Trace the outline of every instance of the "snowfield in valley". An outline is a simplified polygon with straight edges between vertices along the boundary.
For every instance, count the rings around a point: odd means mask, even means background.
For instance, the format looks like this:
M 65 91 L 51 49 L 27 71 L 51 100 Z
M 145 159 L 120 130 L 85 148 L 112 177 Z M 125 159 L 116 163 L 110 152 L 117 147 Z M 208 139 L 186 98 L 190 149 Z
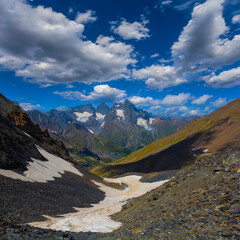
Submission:
M 94 181 L 94 183 L 100 187 L 100 189 L 106 193 L 105 199 L 97 204 L 93 204 L 91 208 L 75 208 L 78 212 L 74 213 L 65 214 L 55 218 L 54 217 L 44 216 L 49 219 L 47 221 L 30 223 L 31 226 L 47 229 L 59 230 L 63 231 L 82 232 L 100 232 L 102 233 L 111 232 L 117 229 L 122 225 L 121 222 L 116 222 L 112 220 L 110 216 L 120 211 L 127 200 L 134 197 L 138 197 L 158 187 L 168 181 L 168 180 L 161 181 L 152 183 L 143 183 L 139 181 L 142 178 L 139 176 L 132 175 L 120 178 L 112 179 L 105 179 L 105 181 L 119 183 L 119 184 L 124 183 L 128 186 L 125 190 L 114 189 L 103 184 Z

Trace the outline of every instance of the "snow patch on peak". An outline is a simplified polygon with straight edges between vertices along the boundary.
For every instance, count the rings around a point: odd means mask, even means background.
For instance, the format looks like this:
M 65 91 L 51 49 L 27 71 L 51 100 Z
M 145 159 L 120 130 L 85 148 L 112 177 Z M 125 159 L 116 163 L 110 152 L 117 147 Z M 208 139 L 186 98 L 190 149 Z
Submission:
M 121 109 L 117 109 L 116 111 L 116 115 L 117 115 L 119 120 L 125 120 L 125 118 L 124 111 Z
M 76 114 L 77 120 L 78 121 L 83 122 L 87 122 L 90 116 L 91 117 L 93 114 L 86 111 L 82 113 L 78 112 L 74 112 L 75 116 Z
M 105 117 L 107 115 L 104 115 L 100 113 L 96 113 L 96 120 L 98 121 L 102 121 Z
M 105 120 L 101 125 L 101 128 L 103 128 L 105 124 Z
M 90 133 L 94 134 L 94 133 L 91 129 L 87 128 Z
M 137 125 L 138 125 L 146 129 L 146 130 L 150 130 L 152 129 L 148 126 L 147 122 L 148 121 L 142 118 L 138 118 L 137 121 Z
M 154 118 L 150 118 L 149 120 L 149 124 L 152 125 L 155 121 L 155 119 Z

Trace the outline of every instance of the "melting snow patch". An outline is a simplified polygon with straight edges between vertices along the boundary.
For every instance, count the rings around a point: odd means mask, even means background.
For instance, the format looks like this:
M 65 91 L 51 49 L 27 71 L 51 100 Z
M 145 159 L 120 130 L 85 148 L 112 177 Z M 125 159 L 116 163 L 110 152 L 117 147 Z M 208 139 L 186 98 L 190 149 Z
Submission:
M 77 120 L 78 121 L 83 122 L 87 122 L 89 118 L 90 117 L 94 114 L 85 111 L 85 112 L 82 113 L 78 112 L 74 112 L 75 116 L 76 114 Z
M 149 124 L 152 125 L 154 123 L 155 119 L 154 118 L 150 118 L 149 120 Z
M 145 128 L 146 130 L 150 130 L 152 129 L 148 126 L 147 122 L 148 121 L 142 118 L 138 118 L 137 121 L 137 125 L 138 125 Z
M 58 218 L 43 216 L 49 219 L 47 221 L 30 223 L 30 225 L 46 229 L 50 229 L 63 231 L 84 232 L 99 232 L 103 233 L 110 232 L 119 228 L 122 224 L 118 222 L 113 221 L 110 216 L 120 211 L 127 200 L 133 197 L 138 197 L 150 191 L 168 181 L 168 180 L 161 181 L 152 183 L 144 183 L 140 182 L 141 176 L 131 175 L 133 176 L 126 176 L 121 178 L 113 179 L 105 179 L 107 182 L 124 183 L 129 186 L 127 189 L 123 190 L 114 189 L 103 184 L 93 181 L 97 185 L 101 188 L 100 189 L 106 193 L 105 199 L 97 204 L 93 204 L 91 208 L 74 208 L 79 212 L 66 214 L 56 217 Z
M 91 129 L 87 128 L 90 133 L 94 134 L 94 133 Z
M 24 134 L 29 137 L 32 138 L 30 135 L 23 131 Z
M 116 111 L 116 115 L 117 115 L 119 120 L 125 120 L 125 118 L 124 111 L 121 109 L 117 109 Z
M 48 161 L 43 161 L 32 158 L 33 162 L 29 162 L 27 167 L 28 171 L 27 169 L 22 175 L 13 171 L 0 169 L 0 173 L 1 175 L 15 179 L 18 179 L 23 181 L 36 182 L 41 182 L 45 183 L 49 181 L 53 181 L 56 180 L 53 178 L 61 178 L 63 173 L 67 171 L 77 174 L 76 175 L 82 176 L 84 175 L 78 171 L 72 164 L 66 161 L 61 158 L 47 152 L 38 146 L 36 146 L 38 150 Z
M 210 153 L 209 153 L 207 148 L 195 148 L 197 149 L 192 149 L 192 152 L 196 152 L 192 155 L 195 157 L 200 156 L 204 156 L 212 154 Z
M 100 113 L 96 113 L 96 120 L 98 121 L 102 121 L 105 117 L 107 115 L 104 115 Z

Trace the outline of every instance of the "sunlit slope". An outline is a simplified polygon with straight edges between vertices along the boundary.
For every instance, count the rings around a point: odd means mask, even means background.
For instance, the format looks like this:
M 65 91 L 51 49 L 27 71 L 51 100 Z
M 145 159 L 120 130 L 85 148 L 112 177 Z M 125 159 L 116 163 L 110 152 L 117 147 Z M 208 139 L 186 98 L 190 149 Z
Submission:
M 183 127 L 180 131 L 172 135 L 156 141 L 139 150 L 134 152 L 127 156 L 118 160 L 112 164 L 112 166 L 101 167 L 93 169 L 94 173 L 105 176 L 107 176 L 110 170 L 112 176 L 112 174 L 125 172 L 129 163 L 131 163 L 131 166 L 129 165 L 129 171 L 134 171 L 140 168 L 139 163 L 146 165 L 146 161 L 152 161 L 152 170 L 161 170 L 155 167 L 157 161 L 163 161 L 159 155 L 165 159 L 169 152 L 167 149 L 175 149 L 175 154 L 181 151 L 185 157 L 190 157 L 191 148 L 195 148 L 199 147 L 204 148 L 208 148 L 209 152 L 213 153 L 240 140 L 240 97 L 221 108 L 204 117 L 196 119 Z M 117 168 L 121 168 L 122 170 L 118 172 Z M 138 162 L 138 166 L 134 165 L 135 162 Z M 142 172 L 147 171 L 143 167 Z M 170 156 L 174 157 L 173 151 Z M 152 159 L 155 159 L 154 164 Z M 156 159 L 158 155 L 159 159 Z

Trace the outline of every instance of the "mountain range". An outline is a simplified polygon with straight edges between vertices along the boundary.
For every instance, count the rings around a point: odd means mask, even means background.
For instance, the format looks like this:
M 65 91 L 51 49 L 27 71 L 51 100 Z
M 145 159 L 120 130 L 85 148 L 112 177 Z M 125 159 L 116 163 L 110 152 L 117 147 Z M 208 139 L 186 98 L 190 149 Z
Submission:
M 101 165 L 104 163 L 113 161 L 127 155 L 131 152 L 147 145 L 157 139 L 167 136 L 176 132 L 187 123 L 194 118 L 179 119 L 181 118 L 171 118 L 153 117 L 147 112 L 138 108 L 127 99 L 123 102 L 115 103 L 110 109 L 104 102 L 95 108 L 92 104 L 85 105 L 81 105 L 61 111 L 54 109 L 44 113 L 37 110 L 27 111 L 28 115 L 32 121 L 40 125 L 43 130 L 47 129 L 54 137 L 63 141 L 70 153 L 86 167 L 91 167 L 95 165 Z

